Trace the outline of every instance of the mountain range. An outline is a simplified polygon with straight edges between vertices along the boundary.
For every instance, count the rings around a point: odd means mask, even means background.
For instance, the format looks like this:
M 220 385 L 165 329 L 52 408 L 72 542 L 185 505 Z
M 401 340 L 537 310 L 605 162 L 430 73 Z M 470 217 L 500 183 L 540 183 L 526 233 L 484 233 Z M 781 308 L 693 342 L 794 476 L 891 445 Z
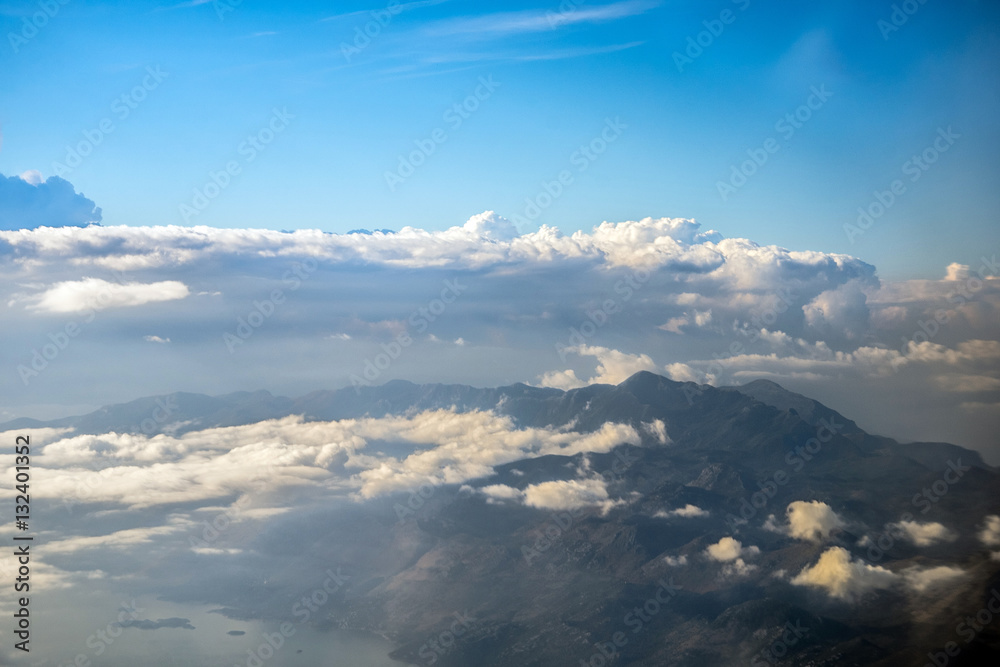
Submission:
M 487 411 L 509 418 L 520 428 L 545 428 L 584 436 L 612 423 L 630 427 L 637 436 L 599 452 L 536 456 L 498 465 L 485 477 L 362 501 L 328 516 L 316 529 L 323 558 L 351 575 L 312 623 L 376 632 L 395 642 L 394 659 L 407 664 L 496 667 L 564 665 L 981 665 L 1000 657 L 1000 623 L 989 607 L 1000 603 L 1000 552 L 990 552 L 989 517 L 1000 515 L 1000 473 L 974 451 L 945 443 L 904 443 L 866 432 L 830 407 L 762 379 L 735 388 L 682 383 L 642 371 L 618 385 L 594 385 L 569 391 L 518 385 L 496 388 L 390 382 L 384 385 L 314 392 L 295 399 L 247 391 L 216 397 L 179 393 L 108 406 L 87 415 L 43 422 L 24 418 L 0 425 L 0 431 L 63 427 L 77 434 L 130 433 L 152 438 L 299 416 L 307 423 L 414 414 L 429 410 Z M 229 618 L 281 619 L 294 599 L 290 588 L 250 596 L 194 584 L 168 593 L 176 599 L 212 603 Z

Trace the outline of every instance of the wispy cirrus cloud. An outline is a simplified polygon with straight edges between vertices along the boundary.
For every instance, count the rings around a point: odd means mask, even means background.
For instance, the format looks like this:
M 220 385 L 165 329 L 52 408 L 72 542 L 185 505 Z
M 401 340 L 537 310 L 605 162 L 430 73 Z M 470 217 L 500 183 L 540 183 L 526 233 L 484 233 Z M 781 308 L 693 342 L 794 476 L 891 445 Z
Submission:
M 429 35 L 438 36 L 474 35 L 480 37 L 500 37 L 521 34 L 527 34 L 555 30 L 569 25 L 603 23 L 642 14 L 658 7 L 661 3 L 656 0 L 626 0 L 609 4 L 560 12 L 537 10 L 526 10 L 494 13 L 481 16 L 462 17 L 440 21 L 426 28 Z

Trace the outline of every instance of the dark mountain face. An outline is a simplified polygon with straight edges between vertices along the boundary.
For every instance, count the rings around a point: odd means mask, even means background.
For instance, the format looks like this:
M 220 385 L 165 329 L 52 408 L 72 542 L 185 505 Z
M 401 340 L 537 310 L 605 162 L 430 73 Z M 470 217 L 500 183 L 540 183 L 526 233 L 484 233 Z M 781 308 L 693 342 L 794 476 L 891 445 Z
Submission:
M 78 432 L 179 433 L 297 415 L 313 421 L 410 414 L 430 409 L 489 410 L 511 417 L 519 427 L 559 427 L 586 434 L 609 422 L 630 425 L 641 437 L 602 453 L 541 456 L 497 466 L 491 476 L 433 490 L 414 504 L 415 492 L 355 505 L 327 518 L 320 538 L 326 559 L 349 567 L 354 575 L 321 623 L 380 631 L 399 643 L 394 658 L 414 664 L 506 666 L 543 665 L 864 665 L 981 664 L 1000 655 L 1000 612 L 970 635 L 956 628 L 959 619 L 985 608 L 1000 585 L 1000 563 L 977 537 L 985 516 L 1000 514 L 1000 475 L 972 451 L 940 443 L 902 444 L 866 433 L 833 409 L 767 381 L 723 389 L 678 382 L 641 372 L 617 386 L 596 385 L 568 392 L 518 385 L 493 389 L 394 382 L 378 387 L 317 392 L 293 400 L 259 392 L 215 397 L 179 394 L 136 401 L 43 425 L 74 428 Z M 499 485 L 519 492 L 581 478 L 581 471 L 605 485 L 605 501 L 545 510 L 484 492 Z M 234 617 L 277 618 L 282 606 L 261 600 L 214 597 L 205 586 L 176 591 L 176 598 L 220 604 Z M 0 426 L 0 430 L 44 424 L 21 421 Z M 948 663 L 934 663 L 928 655 L 945 655 Z

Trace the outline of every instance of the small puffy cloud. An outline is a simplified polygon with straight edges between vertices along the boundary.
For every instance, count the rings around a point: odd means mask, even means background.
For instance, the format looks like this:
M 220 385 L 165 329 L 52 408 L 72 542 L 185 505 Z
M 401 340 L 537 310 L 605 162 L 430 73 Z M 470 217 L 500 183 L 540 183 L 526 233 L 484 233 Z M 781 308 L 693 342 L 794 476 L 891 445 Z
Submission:
M 635 355 L 599 346 L 580 345 L 566 348 L 562 352 L 594 357 L 599 361 L 595 376 L 585 381 L 580 380 L 573 370 L 548 372 L 540 377 L 539 386 L 570 389 L 591 384 L 608 384 L 617 385 L 636 373 L 642 371 L 658 372 L 659 368 L 647 354 Z
M 665 423 L 659 419 L 654 420 L 654 421 L 642 424 L 642 429 L 657 439 L 660 444 L 670 444 L 672 441 L 667 433 Z
M 150 303 L 182 299 L 187 297 L 190 291 L 184 283 L 177 281 L 164 281 L 146 284 L 137 283 L 119 284 L 95 278 L 85 278 L 81 280 L 57 283 L 40 294 L 29 298 L 34 302 L 27 308 L 31 310 L 47 313 L 69 313 L 123 307 L 132 307 Z
M 739 540 L 727 536 L 720 539 L 720 541 L 707 547 L 705 553 L 709 558 L 718 562 L 727 562 L 734 561 L 742 556 L 750 557 L 755 556 L 760 553 L 759 547 L 753 546 L 744 548 Z
M 986 517 L 985 525 L 978 534 L 978 538 L 984 545 L 989 547 L 1000 546 L 1000 516 L 996 515 L 991 515 Z
M 684 505 L 684 507 L 669 511 L 661 510 L 654 514 L 654 517 L 659 518 L 681 517 L 682 518 L 699 518 L 709 516 L 709 512 L 691 504 Z
M 966 280 L 969 276 L 969 266 L 956 263 L 947 265 L 944 280 L 949 281 L 955 281 Z
M 710 310 L 702 311 L 695 310 L 684 315 L 671 318 L 664 324 L 659 327 L 660 329 L 677 334 L 684 334 L 683 328 L 692 327 L 700 328 L 706 326 L 712 322 L 712 311 Z
M 547 510 L 568 510 L 591 506 L 600 506 L 606 512 L 616 505 L 622 503 L 610 500 L 604 481 L 600 479 L 553 481 L 527 486 L 524 490 L 524 503 L 529 506 Z
M 554 388 L 566 391 L 587 386 L 587 383 L 577 377 L 575 371 L 569 369 L 564 371 L 553 371 L 545 373 L 539 378 L 538 386 Z
M 483 487 L 478 491 L 487 496 L 488 502 L 505 501 L 521 501 L 525 495 L 520 490 L 510 486 L 501 484 L 496 484 Z
M 738 558 L 733 561 L 727 563 L 723 566 L 721 574 L 725 578 L 736 578 L 746 576 L 758 569 L 757 565 L 748 563 L 742 558 Z
M 831 547 L 822 554 L 815 565 L 805 568 L 791 580 L 792 584 L 822 589 L 833 597 L 845 600 L 854 600 L 873 590 L 885 589 L 894 585 L 898 580 L 898 576 L 892 572 L 879 566 L 872 566 L 860 561 L 852 561 L 849 552 L 841 547 Z
M 938 522 L 932 522 L 922 523 L 914 521 L 902 521 L 889 526 L 903 533 L 903 536 L 917 546 L 922 547 L 930 546 L 938 542 L 950 542 L 956 539 L 957 535 Z
M 664 557 L 664 561 L 667 566 L 672 567 L 679 567 L 687 565 L 688 561 L 687 556 L 683 555 L 674 557 L 669 555 Z
M 906 583 L 910 588 L 918 593 L 925 593 L 939 587 L 956 583 L 966 575 L 965 571 L 959 568 L 944 566 L 929 568 L 912 568 L 905 570 L 901 573 Z
M 165 344 L 171 342 L 170 338 L 164 338 L 159 336 L 153 335 L 147 335 L 143 338 L 146 342 L 150 342 L 160 344 Z
M 755 546 L 743 547 L 741 542 L 731 537 L 724 537 L 718 543 L 708 546 L 704 553 L 710 559 L 724 564 L 720 575 L 725 578 L 743 577 L 758 569 L 756 565 L 747 563 L 745 559 L 755 557 L 760 554 L 760 549 Z
M 846 524 L 833 510 L 828 504 L 818 501 L 796 501 L 789 504 L 786 510 L 788 525 L 787 532 L 792 538 L 815 541 L 819 541 L 827 538 L 833 530 L 845 528 Z
M 74 187 L 68 181 L 55 176 L 43 181 L 40 173 L 32 169 L 19 176 L 6 177 L 0 174 L 0 230 L 34 229 L 44 227 L 84 226 L 102 220 L 101 209 L 92 201 L 81 194 L 76 193 Z

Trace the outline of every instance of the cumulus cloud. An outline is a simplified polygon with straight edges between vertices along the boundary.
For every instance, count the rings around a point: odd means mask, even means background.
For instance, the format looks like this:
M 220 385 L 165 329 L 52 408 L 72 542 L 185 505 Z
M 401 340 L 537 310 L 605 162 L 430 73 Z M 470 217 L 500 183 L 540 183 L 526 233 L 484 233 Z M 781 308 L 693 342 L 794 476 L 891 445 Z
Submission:
M 891 525 L 889 527 L 900 531 L 904 537 L 919 547 L 927 547 L 939 542 L 949 542 L 957 539 L 957 535 L 942 524 L 937 522 L 930 522 L 922 523 L 914 521 L 902 521 Z
M 824 590 L 832 597 L 850 601 L 858 598 L 871 591 L 890 588 L 898 581 L 898 576 L 883 567 L 869 565 L 861 561 L 853 561 L 848 551 L 840 547 L 831 547 L 822 554 L 816 564 L 805 568 L 791 580 L 792 584 L 817 588 Z
M 794 501 L 787 506 L 786 513 L 788 523 L 787 534 L 796 539 L 815 541 L 825 540 L 833 530 L 845 528 L 846 524 L 833 510 L 828 504 L 818 501 Z
M 720 562 L 726 562 L 733 561 L 742 556 L 753 556 L 759 554 L 759 548 L 755 546 L 743 548 L 742 543 L 734 538 L 726 536 L 720 539 L 720 541 L 707 547 L 704 553 L 711 559 Z
M 996 515 L 991 515 L 986 518 L 984 526 L 978 534 L 980 541 L 987 546 L 1000 546 L 1000 516 Z
M 624 503 L 624 501 L 610 499 L 605 481 L 597 478 L 573 480 L 557 480 L 528 485 L 523 491 L 507 485 L 498 484 L 481 487 L 478 491 L 487 497 L 487 502 L 492 503 L 509 501 L 544 510 L 571 510 L 597 506 L 605 513 L 614 507 Z
M 668 511 L 664 510 L 660 510 L 653 515 L 657 518 L 669 518 L 673 517 L 690 518 L 700 518 L 710 516 L 709 512 L 691 504 L 687 504 L 682 508 Z
M 859 281 L 851 281 L 832 290 L 828 290 L 818 295 L 802 308 L 807 324 L 820 333 L 823 338 L 828 340 L 843 337 L 850 339 L 858 339 L 868 330 L 870 313 L 867 304 L 867 297 Z
M 755 546 L 743 547 L 741 542 L 731 537 L 724 537 L 717 543 L 710 545 L 705 549 L 704 553 L 709 559 L 724 564 L 720 575 L 725 578 L 732 577 L 743 577 L 758 569 L 757 565 L 747 563 L 746 559 L 755 557 L 760 554 L 760 549 Z
M 949 271 L 950 280 L 880 283 L 873 267 L 847 255 L 762 246 L 746 239 L 726 239 L 687 219 L 649 218 L 601 225 L 569 234 L 548 226 L 524 234 L 496 213 L 486 212 L 445 230 L 427 231 L 397 223 L 398 233 L 345 234 L 195 227 L 72 227 L 0 231 L 0 303 L 37 307 L 46 290 L 45 304 L 65 311 L 70 291 L 85 288 L 80 276 L 111 281 L 102 272 L 121 269 L 135 286 L 182 284 L 203 297 L 145 310 L 147 332 L 124 326 L 130 312 L 109 312 L 101 319 L 110 333 L 87 348 L 94 358 L 65 354 L 37 383 L 46 387 L 46 401 L 77 405 L 88 402 L 91 393 L 59 377 L 108 368 L 112 357 L 124 364 L 146 364 L 150 372 L 133 378 L 129 398 L 173 385 L 212 394 L 246 387 L 252 381 L 276 393 L 295 393 L 297 386 L 347 386 L 381 350 L 376 347 L 406 333 L 413 342 L 405 358 L 383 369 L 375 383 L 399 378 L 425 382 L 456 382 L 485 386 L 532 380 L 546 387 L 573 389 L 592 382 L 617 383 L 640 369 L 666 373 L 675 380 L 736 385 L 760 377 L 806 383 L 824 380 L 831 401 L 852 394 L 857 380 L 878 384 L 878 396 L 899 396 L 930 386 L 945 399 L 903 423 L 877 399 L 850 416 L 889 435 L 916 440 L 935 427 L 934 440 L 950 440 L 948 415 L 963 403 L 969 411 L 960 434 L 993 446 L 987 427 L 1000 404 L 1000 359 L 991 349 L 1000 311 L 1000 279 L 979 279 L 981 267 Z M 241 369 L 258 369 L 254 376 L 234 378 L 233 356 L 220 354 L 222 332 L 232 333 L 256 302 L 263 303 L 277 288 L 290 304 L 265 324 L 266 332 L 238 348 Z M 24 365 L 51 331 L 44 318 L 21 318 L 17 325 L 0 323 L 0 334 Z M 184 340 L 186 360 L 205 370 L 205 378 L 193 378 L 164 354 L 152 360 L 140 336 L 153 331 L 163 339 Z M 443 280 L 457 280 L 468 289 L 442 312 L 437 301 Z M 929 341 L 914 335 L 941 309 L 948 323 Z M 581 323 L 594 323 L 595 331 L 580 336 Z M 3 378 L 12 394 L 19 377 Z M 434 319 L 419 314 L 434 307 Z
M 107 433 L 102 435 L 52 435 L 53 441 L 44 446 L 35 472 L 46 485 L 37 495 L 75 503 L 111 503 L 133 508 L 234 497 L 254 489 L 313 488 L 321 492 L 366 498 L 415 489 L 422 485 L 457 484 L 492 474 L 494 466 L 529 457 L 556 454 L 568 456 L 589 452 L 606 452 L 623 443 L 639 444 L 639 436 L 631 426 L 609 423 L 594 432 L 580 433 L 562 429 L 517 428 L 510 419 L 488 412 L 460 413 L 438 409 L 407 416 L 306 423 L 299 416 L 239 426 L 192 431 L 180 436 Z M 526 504 L 552 505 L 552 493 L 565 492 L 575 506 L 584 499 L 602 504 L 609 498 L 601 480 L 583 480 L 567 485 L 554 484 L 524 491 Z M 379 452 L 377 442 L 407 442 L 411 453 L 399 458 Z M 500 487 L 493 487 L 491 493 L 501 493 Z
M 605 482 L 600 479 L 585 479 L 583 480 L 563 480 L 546 482 L 530 485 L 524 489 L 524 503 L 528 506 L 546 510 L 569 510 L 592 506 L 600 506 L 605 512 L 624 501 L 614 501 L 609 498 Z
M 102 218 L 101 209 L 91 200 L 76 192 L 70 182 L 55 176 L 43 181 L 40 172 L 30 170 L 19 176 L 6 177 L 0 174 L 0 230 L 18 230 L 51 227 L 79 226 L 99 222 Z
M 674 557 L 669 555 L 664 557 L 665 564 L 671 567 L 681 567 L 687 565 L 688 561 L 687 556 L 683 555 Z
M 1000 516 L 996 515 L 991 515 L 986 518 L 985 524 L 978 534 L 979 539 L 986 547 L 1000 547 Z M 993 560 L 1000 560 L 1000 551 L 994 551 L 991 555 Z
M 540 377 L 539 385 L 567 390 L 593 384 L 618 384 L 637 372 L 644 371 L 658 371 L 658 367 L 647 354 L 630 354 L 600 346 L 579 345 L 565 348 L 564 352 L 598 359 L 598 364 L 595 375 L 587 380 L 580 380 L 573 370 L 548 372 Z
M 967 573 L 960 568 L 948 566 L 938 566 L 930 568 L 910 568 L 900 573 L 907 585 L 916 592 L 921 594 L 933 591 L 937 588 L 955 584 L 965 577 Z
M 496 484 L 483 487 L 478 491 L 487 496 L 488 502 L 503 501 L 522 501 L 524 496 L 522 491 L 511 486 L 500 484 Z
M 133 307 L 151 303 L 183 299 L 189 295 L 189 289 L 184 283 L 177 281 L 165 281 L 148 284 L 131 283 L 119 284 L 95 278 L 85 278 L 81 280 L 61 282 L 50 287 L 40 294 L 27 298 L 32 302 L 27 309 L 45 313 L 69 313 L 125 307 Z

